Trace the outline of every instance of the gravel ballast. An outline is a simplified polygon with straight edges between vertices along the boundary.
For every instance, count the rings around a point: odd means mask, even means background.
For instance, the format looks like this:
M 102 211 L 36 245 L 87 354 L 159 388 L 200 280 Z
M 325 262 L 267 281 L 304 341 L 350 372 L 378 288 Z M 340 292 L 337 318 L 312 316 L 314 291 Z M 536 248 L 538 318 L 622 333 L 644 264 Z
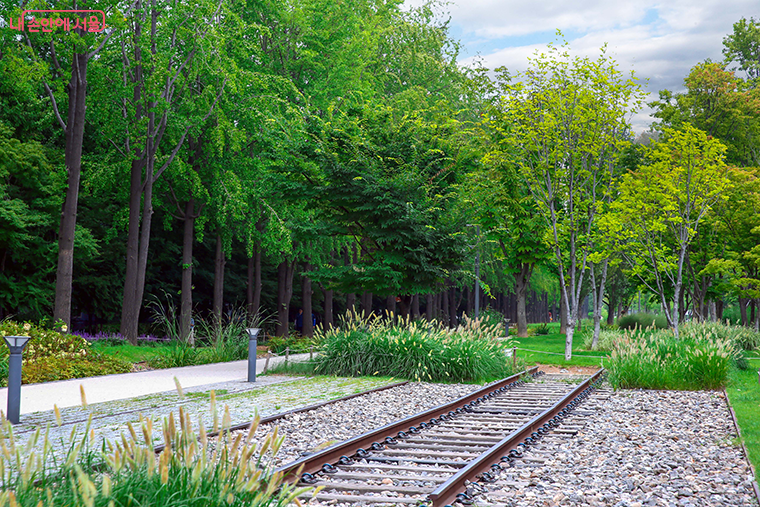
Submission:
M 576 436 L 565 438 L 545 438 L 511 468 L 501 473 L 498 483 L 486 486 L 490 493 L 478 496 L 479 503 L 508 506 L 604 506 L 627 507 L 660 506 L 674 507 L 757 506 L 752 487 L 752 473 L 740 447 L 735 444 L 736 434 L 723 394 L 719 392 L 691 392 L 623 390 L 616 392 L 605 390 L 597 393 L 583 404 L 568 425 L 580 423 L 583 415 L 589 416 Z

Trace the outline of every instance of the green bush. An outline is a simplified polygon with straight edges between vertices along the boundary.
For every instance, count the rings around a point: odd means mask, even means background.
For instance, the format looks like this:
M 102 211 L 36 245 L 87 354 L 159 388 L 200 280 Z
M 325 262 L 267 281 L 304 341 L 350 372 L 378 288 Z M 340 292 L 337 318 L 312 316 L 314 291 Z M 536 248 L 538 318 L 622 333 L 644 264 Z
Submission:
M 201 364 L 206 364 L 202 354 L 202 349 L 193 347 L 185 343 L 177 341 L 173 341 L 170 346 L 164 347 L 161 354 L 148 359 L 148 364 L 151 368 L 160 369 L 189 366 Z
M 614 341 L 608 365 L 610 383 L 617 388 L 676 389 L 688 390 L 717 389 L 725 386 L 730 366 L 737 354 L 735 347 L 728 339 L 715 337 L 707 332 L 695 333 L 691 336 L 675 339 L 672 332 L 663 330 L 657 331 L 636 329 L 632 331 L 626 331 L 618 341 Z
M 23 357 L 22 383 L 34 383 L 128 372 L 132 370 L 132 364 L 118 359 L 105 356 L 93 350 L 87 340 L 78 336 L 41 328 L 28 322 L 22 323 L 3 321 L 0 325 L 0 336 L 31 336 L 24 350 Z M 7 385 L 7 358 L 9 351 L 7 347 L 0 347 L 0 358 L 0 369 L 0 385 Z
M 655 316 L 655 315 L 647 313 L 637 313 L 635 314 L 627 314 L 617 319 L 617 325 L 619 329 L 629 330 L 637 327 L 641 329 L 648 328 L 653 326 L 657 329 L 667 329 L 668 327 L 666 316 L 660 315 Z
M 128 433 L 119 439 L 104 443 L 101 452 L 93 451 L 89 435 L 89 423 L 79 438 L 75 427 L 65 447 L 69 452 L 63 459 L 55 454 L 46 432 L 36 431 L 23 447 L 15 445 L 12 426 L 6 421 L 0 429 L 5 441 L 4 452 L 0 454 L 0 506 L 32 507 L 42 505 L 53 507 L 76 506 L 105 507 L 109 506 L 216 507 L 283 507 L 294 504 L 296 497 L 307 492 L 312 488 L 298 488 L 283 482 L 282 474 L 273 474 L 274 460 L 283 441 L 274 430 L 259 445 L 251 442 L 258 425 L 257 420 L 252 424 L 247 436 L 232 438 L 228 431 L 222 431 L 219 437 L 209 438 L 203 429 L 196 435 L 188 416 L 180 407 L 178 424 L 172 414 L 163 423 L 165 449 L 157 459 L 153 451 L 152 435 L 153 421 L 143 418 L 137 432 L 130 424 Z
M 381 375 L 400 377 L 414 380 L 463 382 L 468 381 L 480 382 L 504 377 L 512 373 L 511 361 L 507 361 L 504 350 L 512 345 L 510 341 L 496 339 L 504 329 L 494 325 L 484 325 L 479 321 L 465 319 L 465 324 L 451 331 L 442 328 L 433 323 L 417 322 L 405 322 L 398 324 L 377 318 L 364 322 L 356 320 L 347 321 L 341 327 L 326 332 L 318 331 L 318 337 L 322 345 L 316 368 L 317 373 L 348 376 Z

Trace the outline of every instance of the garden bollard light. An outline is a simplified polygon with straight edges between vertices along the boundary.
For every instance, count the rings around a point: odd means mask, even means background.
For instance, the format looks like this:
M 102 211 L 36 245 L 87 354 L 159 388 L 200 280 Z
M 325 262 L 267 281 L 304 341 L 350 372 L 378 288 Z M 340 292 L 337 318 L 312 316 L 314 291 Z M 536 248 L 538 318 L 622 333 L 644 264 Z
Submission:
M 257 337 L 260 331 L 260 328 L 247 328 L 246 330 L 249 336 L 248 359 L 248 382 L 256 382 L 256 371 L 257 349 Z
M 20 401 L 22 377 L 22 358 L 23 350 L 30 337 L 22 336 L 6 336 L 4 338 L 10 350 L 8 369 L 7 413 L 6 414 L 7 419 L 13 424 L 18 424 L 20 415 Z

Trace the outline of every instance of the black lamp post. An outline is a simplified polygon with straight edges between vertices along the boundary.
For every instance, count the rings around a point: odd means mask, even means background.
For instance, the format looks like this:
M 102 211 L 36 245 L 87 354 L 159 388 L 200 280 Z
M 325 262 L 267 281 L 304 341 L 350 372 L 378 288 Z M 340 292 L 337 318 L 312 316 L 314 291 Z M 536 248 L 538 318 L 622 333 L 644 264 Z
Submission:
M 256 371 L 257 349 L 257 337 L 260 331 L 260 328 L 247 328 L 246 330 L 249 336 L 248 363 L 248 382 L 256 382 Z
M 18 424 L 20 415 L 20 405 L 22 374 L 22 356 L 23 350 L 30 337 L 24 336 L 5 336 L 4 338 L 10 350 L 8 377 L 7 406 L 7 419 L 13 424 Z

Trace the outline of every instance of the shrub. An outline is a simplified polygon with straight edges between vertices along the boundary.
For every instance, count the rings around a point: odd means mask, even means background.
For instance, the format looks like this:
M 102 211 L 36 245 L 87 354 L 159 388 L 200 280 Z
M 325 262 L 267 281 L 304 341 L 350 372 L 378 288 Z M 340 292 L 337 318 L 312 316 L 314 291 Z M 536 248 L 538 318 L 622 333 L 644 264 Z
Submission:
M 713 336 L 706 332 L 676 339 L 670 331 L 654 331 L 637 329 L 633 331 L 627 331 L 621 339 L 614 342 L 608 365 L 610 383 L 617 388 L 680 389 L 692 390 L 721 388 L 725 386 L 729 369 L 732 361 L 736 356 L 736 350 L 729 340 Z
M 214 438 L 208 438 L 203 428 L 196 434 L 187 415 L 179 408 L 179 424 L 171 414 L 163 423 L 165 450 L 156 459 L 152 443 L 152 420 L 144 419 L 136 432 L 130 424 L 128 433 L 117 440 L 104 443 L 100 453 L 93 452 L 89 434 L 89 422 L 82 436 L 75 439 L 76 427 L 65 447 L 69 451 L 64 459 L 56 458 L 46 432 L 36 431 L 23 448 L 15 445 L 12 426 L 6 422 L 0 430 L 6 437 L 4 451 L 0 456 L 0 505 L 64 507 L 68 506 L 159 505 L 163 507 L 195 506 L 226 507 L 282 507 L 293 504 L 297 496 L 307 493 L 311 488 L 299 488 L 283 483 L 283 475 L 272 473 L 274 460 L 283 440 L 274 430 L 258 445 L 252 442 L 258 419 L 252 424 L 247 436 L 239 434 L 234 440 L 226 430 Z
M 666 317 L 662 315 L 655 315 L 647 313 L 637 313 L 635 314 L 627 314 L 617 319 L 617 325 L 619 329 L 629 330 L 637 327 L 642 329 L 652 327 L 659 329 L 666 329 L 670 326 L 668 326 Z
M 549 333 L 549 327 L 547 323 L 544 323 L 537 326 L 536 325 L 535 331 L 536 335 L 548 335 Z
M 512 342 L 496 339 L 504 329 L 496 325 L 483 325 L 480 320 L 465 319 L 465 323 L 454 330 L 446 330 L 433 323 L 405 321 L 396 325 L 388 320 L 375 318 L 368 321 L 348 320 L 341 327 L 324 332 L 320 329 L 317 333 L 322 346 L 316 368 L 317 373 L 351 376 L 360 375 L 385 375 L 420 380 L 460 382 L 465 381 L 485 381 L 506 376 L 511 373 L 511 363 L 507 361 L 504 351 Z
M 158 369 L 180 367 L 202 364 L 206 363 L 201 353 L 202 349 L 192 347 L 185 343 L 177 341 L 173 341 L 171 345 L 164 348 L 161 354 L 148 359 L 148 365 L 152 368 Z
M 133 368 L 130 363 L 100 354 L 90 348 L 89 342 L 77 335 L 64 334 L 51 330 L 43 329 L 30 323 L 18 323 L 11 321 L 3 321 L 0 325 L 0 336 L 31 336 L 24 350 L 22 376 L 22 383 L 32 383 L 62 380 L 98 375 L 129 372 Z M 1 347 L 0 352 L 0 362 L 6 366 L 0 366 L 0 385 L 7 385 L 7 358 L 9 351 L 7 347 Z

